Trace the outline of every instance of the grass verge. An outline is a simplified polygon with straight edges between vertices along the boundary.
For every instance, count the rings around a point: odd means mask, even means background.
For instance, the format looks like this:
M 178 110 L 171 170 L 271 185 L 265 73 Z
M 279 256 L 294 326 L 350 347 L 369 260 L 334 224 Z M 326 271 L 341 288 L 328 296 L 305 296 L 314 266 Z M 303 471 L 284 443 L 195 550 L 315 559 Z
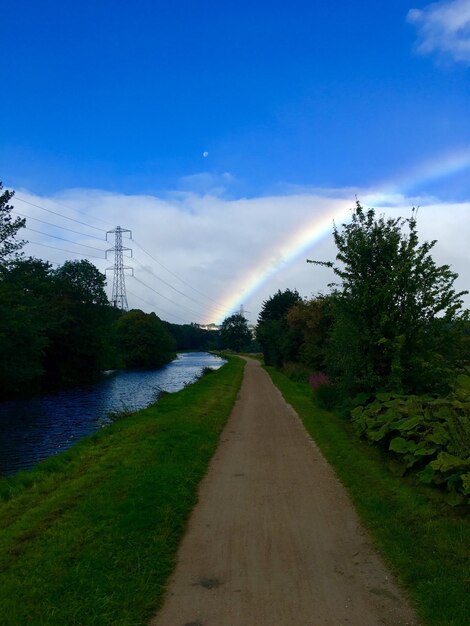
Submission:
M 295 409 L 309 432 L 347 489 L 364 524 L 368 528 L 377 547 L 408 593 L 425 626 L 468 626 L 470 611 L 470 526 L 467 510 L 450 508 L 438 492 L 407 479 L 400 479 L 390 474 L 380 450 L 360 441 L 349 424 L 332 413 L 316 407 L 313 402 L 311 390 L 307 384 L 294 382 L 272 368 L 266 367 L 268 372 L 288 403 Z
M 228 364 L 178 393 L 166 395 L 155 405 L 116 422 L 108 428 L 82 441 L 69 450 L 42 463 L 33 470 L 0 480 L 0 621 L 2 625 L 66 626 L 139 626 L 145 624 L 161 603 L 165 582 L 174 565 L 174 557 L 189 514 L 197 499 L 197 488 L 217 445 L 220 433 L 229 415 L 241 383 L 244 365 L 242 359 L 230 358 Z

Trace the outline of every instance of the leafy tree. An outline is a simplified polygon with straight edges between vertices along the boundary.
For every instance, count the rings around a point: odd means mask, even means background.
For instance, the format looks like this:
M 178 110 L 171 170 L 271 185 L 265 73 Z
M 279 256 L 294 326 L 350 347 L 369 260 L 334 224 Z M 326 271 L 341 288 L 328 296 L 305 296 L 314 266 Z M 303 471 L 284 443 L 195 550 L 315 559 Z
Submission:
M 417 393 L 444 390 L 451 379 L 457 353 L 457 343 L 461 341 L 462 297 L 466 292 L 457 293 L 452 285 L 457 277 L 448 265 L 437 266 L 429 253 L 437 241 L 419 243 L 415 211 L 409 219 L 377 217 L 374 209 L 365 210 L 357 201 L 350 223 L 334 228 L 333 233 L 338 252 L 336 258 L 339 263 L 319 263 L 332 267 L 341 282 L 333 290 L 334 322 L 329 351 L 330 373 L 342 380 L 345 392 L 372 391 L 380 388 L 404 392 Z
M 176 350 L 194 350 L 198 351 L 217 350 L 219 347 L 219 331 L 213 330 L 206 330 L 201 328 L 196 324 L 186 324 L 180 325 L 167 322 L 163 322 L 166 328 L 176 341 Z
M 67 293 L 76 301 L 88 304 L 108 305 L 108 300 L 105 291 L 106 277 L 92 263 L 87 260 L 74 261 L 67 261 L 55 271 L 55 277 L 57 284 L 63 294 Z
M 240 314 L 234 314 L 224 319 L 220 331 L 220 337 L 221 347 L 239 352 L 249 349 L 252 340 L 252 336 L 248 326 L 248 322 L 246 318 Z
M 51 266 L 46 262 L 33 259 L 15 259 L 0 268 L 0 397 L 5 397 L 21 393 L 26 388 L 30 391 L 37 389 L 44 370 L 43 366 L 44 354 L 48 342 L 47 335 L 48 320 L 47 307 Z
M 297 329 L 289 327 L 287 320 L 288 313 L 292 306 L 302 301 L 296 290 L 287 289 L 283 292 L 279 291 L 264 303 L 258 318 L 256 337 L 261 346 L 266 364 L 281 367 L 285 361 L 296 360 L 301 341 L 301 335 Z
M 124 365 L 128 367 L 146 368 L 159 367 L 171 361 L 175 355 L 175 342 L 173 338 L 168 332 L 161 320 L 153 313 L 147 314 L 140 310 L 133 310 L 122 315 L 115 323 L 117 338 L 123 355 Z
M 106 342 L 112 320 L 109 305 L 104 291 L 105 277 L 94 265 L 87 261 L 67 261 L 51 274 L 51 294 L 48 306 L 48 344 L 46 349 L 44 365 L 47 383 L 56 386 L 60 386 L 84 382 L 96 376 L 100 370 L 106 367 Z
M 311 300 L 303 300 L 293 305 L 289 310 L 287 316 L 287 322 L 290 329 L 296 329 L 300 334 L 300 343 L 297 358 L 299 362 L 313 370 L 322 371 L 325 369 L 326 348 L 332 324 L 331 297 L 321 295 Z
M 13 208 L 8 203 L 15 193 L 5 190 L 0 195 L 0 264 L 5 264 L 16 252 L 22 248 L 25 242 L 16 240 L 16 236 L 19 230 L 25 226 L 26 220 L 19 218 L 13 219 L 11 215 Z M 0 181 L 0 193 L 4 187 Z

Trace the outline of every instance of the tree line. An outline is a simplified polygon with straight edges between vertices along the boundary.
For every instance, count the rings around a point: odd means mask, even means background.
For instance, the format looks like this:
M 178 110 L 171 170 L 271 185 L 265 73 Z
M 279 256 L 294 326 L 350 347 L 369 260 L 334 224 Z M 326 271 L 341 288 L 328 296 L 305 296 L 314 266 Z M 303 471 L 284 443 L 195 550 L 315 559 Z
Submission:
M 330 292 L 304 300 L 295 289 L 279 291 L 264 302 L 258 320 L 256 334 L 266 364 L 280 368 L 294 380 L 308 383 L 315 402 L 326 408 L 334 410 L 350 421 L 360 436 L 387 451 L 390 469 L 400 475 L 413 471 L 421 482 L 445 487 L 450 504 L 461 504 L 470 500 L 470 333 L 469 311 L 463 309 L 463 297 L 468 291 L 458 291 L 453 287 L 458 275 L 447 265 L 437 265 L 430 254 L 437 241 L 419 243 L 415 211 L 408 219 L 377 217 L 374 209 L 364 209 L 358 201 L 350 222 L 334 228 L 333 235 L 337 250 L 335 262 L 310 261 L 330 268 L 338 281 L 330 285 Z
M 444 393 L 451 388 L 457 372 L 462 372 L 468 364 L 469 351 L 468 344 L 469 315 L 463 308 L 463 297 L 468 291 L 456 292 L 454 283 L 458 276 L 448 265 L 437 266 L 430 253 L 437 241 L 419 243 L 415 213 L 408 219 L 377 217 L 374 209 L 365 210 L 357 201 L 350 222 L 334 228 L 333 235 L 337 249 L 336 262 L 308 261 L 331 268 L 338 281 L 330 285 L 330 292 L 310 299 L 302 299 L 296 290 L 280 291 L 263 303 L 257 326 L 257 336 L 267 364 L 280 367 L 289 362 L 300 363 L 313 372 L 323 372 L 328 378 L 338 399 L 352 398 L 359 393 L 382 391 L 401 393 Z
M 212 333 L 191 325 L 178 326 L 164 322 L 154 313 L 147 314 L 139 310 L 124 312 L 110 306 L 104 289 L 106 277 L 88 260 L 68 261 L 56 268 L 46 261 L 22 255 L 21 250 L 25 242 L 17 237 L 25 225 L 25 219 L 13 218 L 10 201 L 14 193 L 4 189 L 0 182 L 0 398 L 4 398 L 84 383 L 95 379 L 101 371 L 109 369 L 162 366 L 176 356 L 176 350 L 204 350 L 214 346 L 217 340 Z

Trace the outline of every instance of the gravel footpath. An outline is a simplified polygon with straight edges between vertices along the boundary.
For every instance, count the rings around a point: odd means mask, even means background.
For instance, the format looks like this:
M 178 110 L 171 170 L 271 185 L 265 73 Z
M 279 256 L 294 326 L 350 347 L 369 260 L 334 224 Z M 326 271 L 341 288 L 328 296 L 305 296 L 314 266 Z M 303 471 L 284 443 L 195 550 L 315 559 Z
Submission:
M 248 360 L 240 393 L 208 472 L 200 486 L 199 501 L 192 514 L 178 553 L 176 569 L 169 582 L 164 605 L 151 622 L 151 626 L 414 626 L 418 620 L 370 542 L 344 489 L 314 443 L 309 437 L 293 409 L 287 405 L 267 374 L 255 360 Z

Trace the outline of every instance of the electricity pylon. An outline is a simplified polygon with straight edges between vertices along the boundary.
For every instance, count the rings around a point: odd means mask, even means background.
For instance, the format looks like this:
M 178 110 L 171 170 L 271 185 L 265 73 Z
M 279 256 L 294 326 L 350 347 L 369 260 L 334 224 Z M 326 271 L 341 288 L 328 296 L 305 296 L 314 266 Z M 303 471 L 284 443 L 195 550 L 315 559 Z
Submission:
M 132 249 L 128 247 L 123 247 L 122 242 L 122 233 L 129 233 L 129 239 L 133 239 L 131 230 L 122 228 L 118 226 L 114 229 L 106 232 L 106 241 L 108 241 L 108 234 L 115 234 L 115 243 L 113 248 L 106 250 L 105 257 L 107 258 L 108 252 L 114 252 L 114 263 L 113 267 L 106 268 L 106 271 L 110 270 L 114 270 L 112 293 L 111 304 L 116 308 L 126 311 L 128 310 L 125 282 L 125 277 L 124 270 L 131 270 L 133 277 L 133 268 L 123 264 L 123 251 L 129 251 L 132 258 Z
M 246 320 L 246 313 L 250 313 L 250 312 L 245 310 L 243 304 L 241 304 L 240 307 L 239 311 L 239 315 L 245 318 Z

